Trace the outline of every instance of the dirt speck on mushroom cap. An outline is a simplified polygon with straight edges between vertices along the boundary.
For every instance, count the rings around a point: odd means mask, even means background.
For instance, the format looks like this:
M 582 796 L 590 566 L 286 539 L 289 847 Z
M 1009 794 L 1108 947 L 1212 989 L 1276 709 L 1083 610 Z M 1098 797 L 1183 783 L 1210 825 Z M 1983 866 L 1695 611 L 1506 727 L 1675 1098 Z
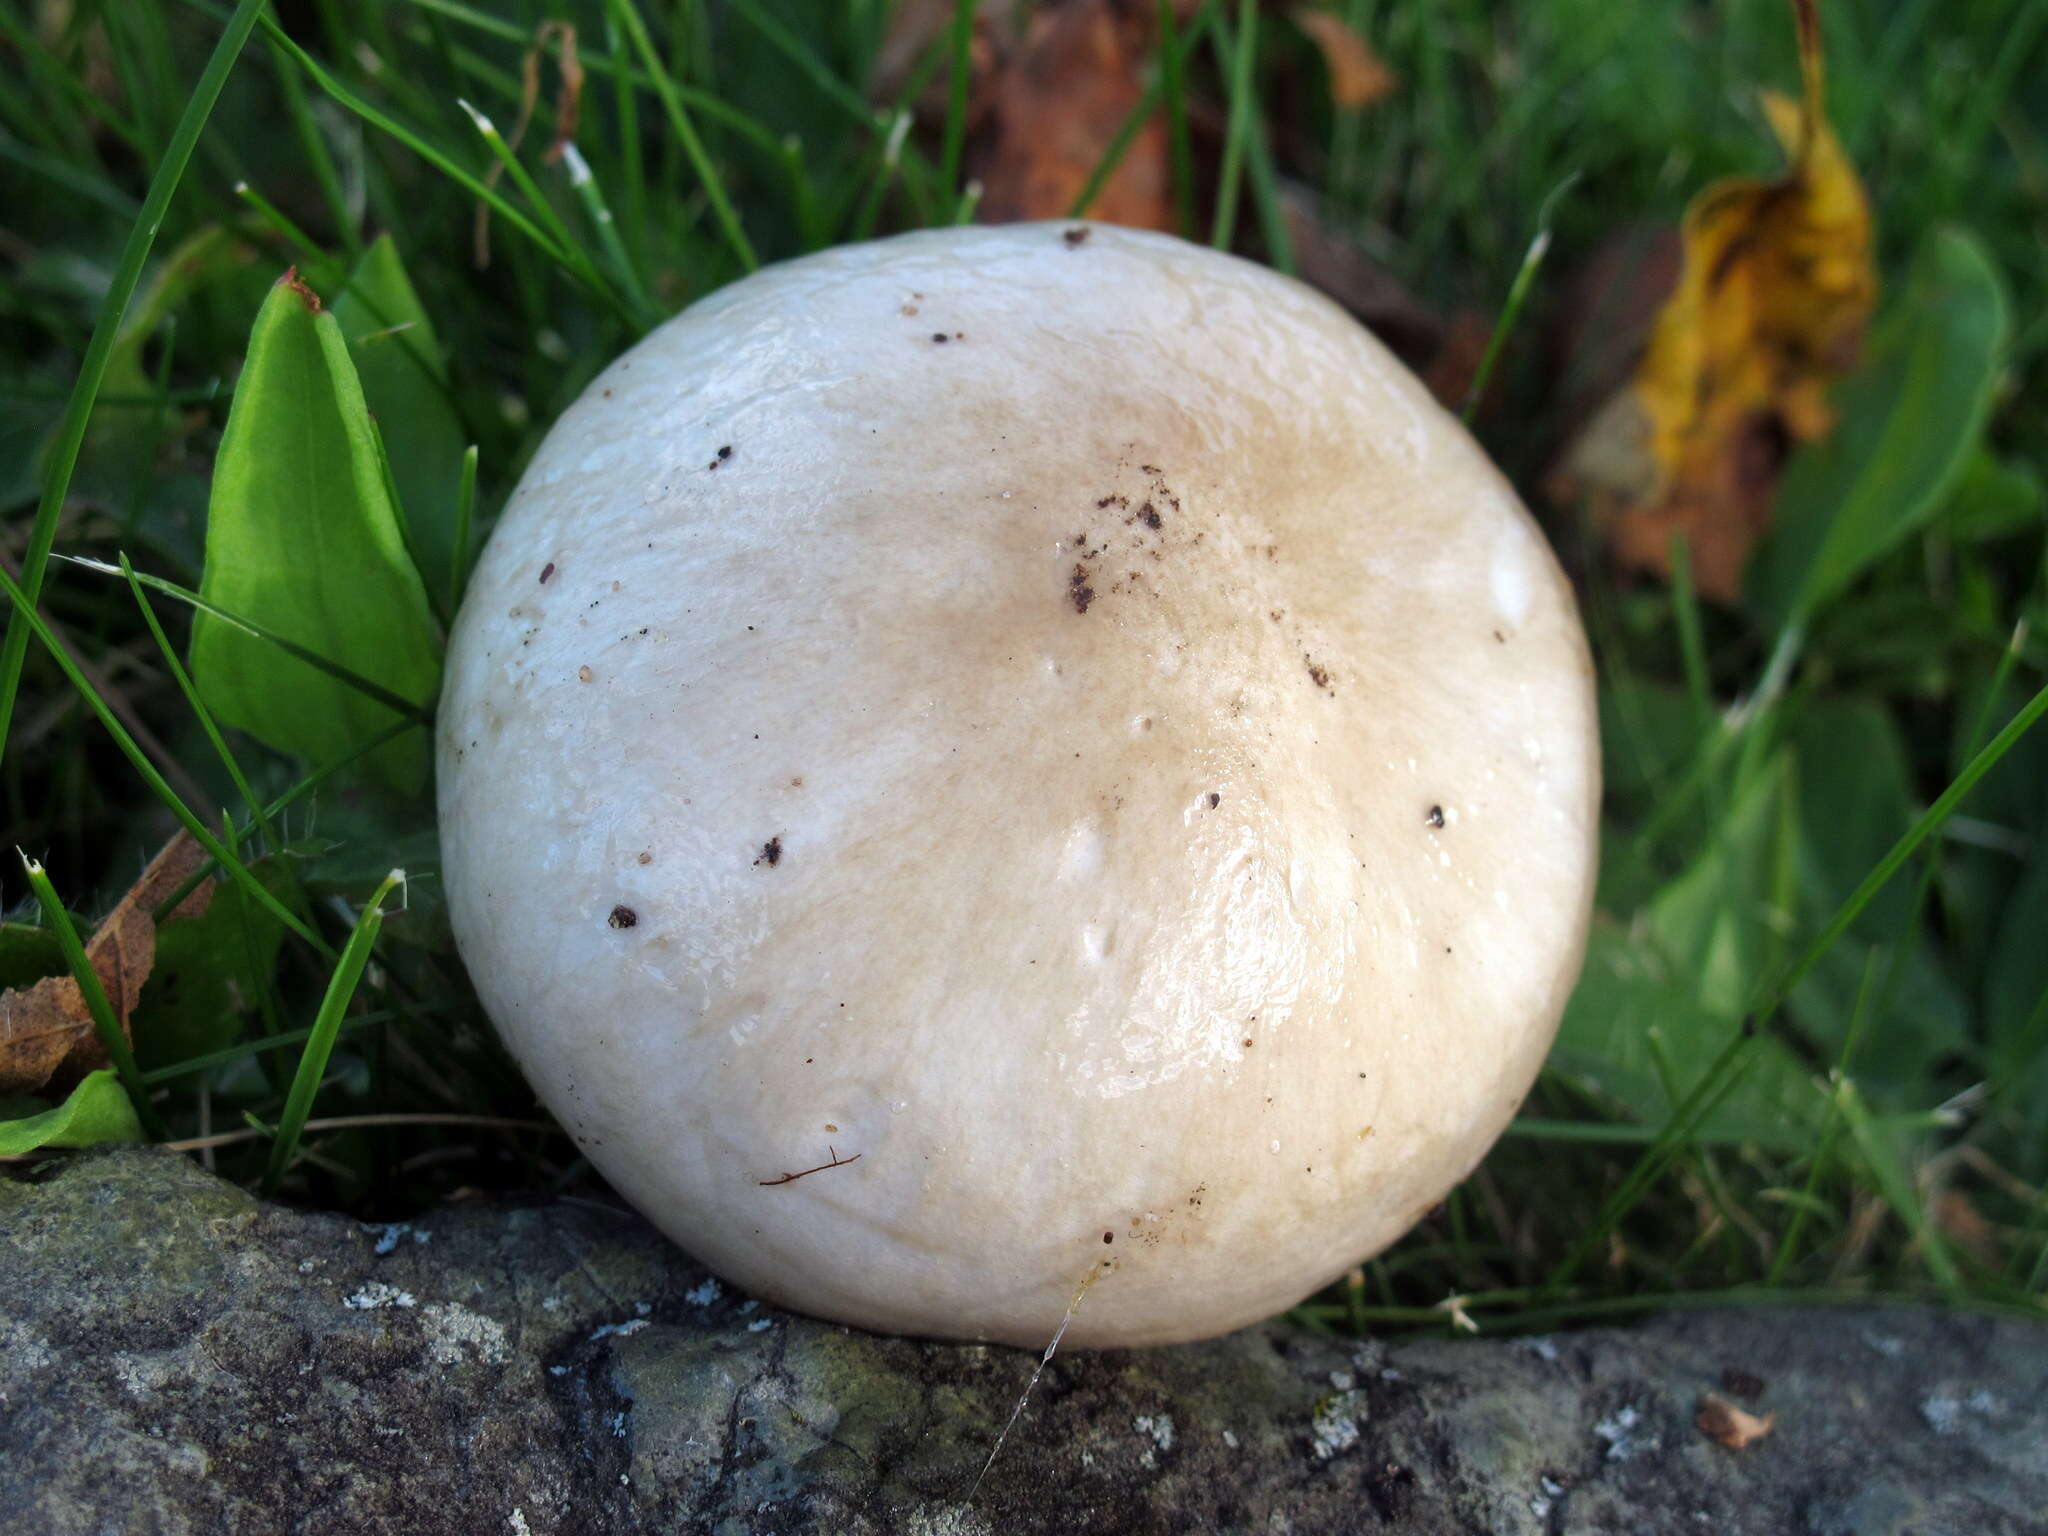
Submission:
M 1074 1319 L 1068 1343 L 1135 1343 L 1212 1333 L 1282 1307 L 1400 1233 L 1484 1152 L 1535 1075 L 1577 965 L 1591 889 L 1597 770 L 1589 666 L 1567 586 L 1512 490 L 1406 372 L 1334 306 L 1272 272 L 1169 239 L 1098 225 L 1077 251 L 1061 224 L 937 231 L 825 253 L 732 284 L 652 334 L 557 423 L 491 539 L 457 626 L 441 716 L 443 832 L 453 922 L 483 998 L 538 1089 L 566 1122 L 605 1123 L 591 1155 L 618 1187 L 730 1279 L 799 1308 L 876 1327 L 1042 1344 L 1110 1228 L 1132 1239 Z M 558 906 L 587 890 L 595 912 L 629 906 L 632 929 L 559 922 Z M 759 1181 L 826 1162 L 822 1124 L 847 1166 L 767 1195 Z M 746 445 L 718 474 L 703 473 L 704 441 Z M 490 721 L 494 751 L 454 757 Z M 758 865 L 769 832 L 796 854 Z

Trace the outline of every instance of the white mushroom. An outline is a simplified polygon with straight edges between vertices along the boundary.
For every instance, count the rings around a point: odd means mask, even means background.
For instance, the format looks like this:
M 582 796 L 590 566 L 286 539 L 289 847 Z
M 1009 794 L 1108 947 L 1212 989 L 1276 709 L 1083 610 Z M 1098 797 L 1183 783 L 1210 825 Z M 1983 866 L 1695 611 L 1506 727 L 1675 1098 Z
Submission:
M 1590 665 L 1568 585 L 1512 489 L 1414 378 L 1330 302 L 1269 270 L 1167 238 L 1096 225 L 931 230 L 768 268 L 694 305 L 608 368 L 549 434 L 487 547 L 454 635 L 438 735 L 445 871 L 457 936 L 484 1002 L 541 1095 L 616 1188 L 723 1277 L 790 1308 L 883 1330 L 1043 1345 L 1092 1274 L 1067 1341 L 1104 1347 L 1207 1336 L 1281 1309 L 1398 1237 L 1476 1164 L 1538 1072 L 1579 963 L 1593 882 L 1598 770 Z

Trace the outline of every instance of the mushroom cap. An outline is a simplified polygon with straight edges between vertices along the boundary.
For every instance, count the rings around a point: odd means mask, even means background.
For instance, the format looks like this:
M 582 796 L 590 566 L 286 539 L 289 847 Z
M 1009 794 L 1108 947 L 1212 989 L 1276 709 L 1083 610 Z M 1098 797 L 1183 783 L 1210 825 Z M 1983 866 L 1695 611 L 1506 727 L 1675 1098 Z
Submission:
M 1538 1073 L 1581 959 L 1594 877 L 1598 767 L 1591 666 L 1569 586 L 1512 488 L 1408 371 L 1332 303 L 1270 270 L 1163 236 L 1098 225 L 942 229 L 833 250 L 754 273 L 668 321 L 605 371 L 549 433 L 487 545 L 453 636 L 437 738 L 445 872 L 455 933 L 485 1005 L 541 1096 L 615 1188 L 719 1274 L 780 1305 L 877 1330 L 1045 1345 L 1087 1282 L 1066 1342 L 1107 1347 L 1205 1337 L 1282 1309 L 1397 1238 L 1473 1168 Z

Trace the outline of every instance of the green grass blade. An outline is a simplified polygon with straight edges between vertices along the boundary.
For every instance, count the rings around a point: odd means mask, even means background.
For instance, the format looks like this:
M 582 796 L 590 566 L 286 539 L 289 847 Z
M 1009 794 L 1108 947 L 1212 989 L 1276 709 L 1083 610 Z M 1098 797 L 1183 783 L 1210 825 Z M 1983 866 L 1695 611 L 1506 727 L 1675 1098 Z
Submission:
M 152 1139 L 163 1140 L 167 1130 L 152 1104 L 124 1030 L 72 921 L 40 862 L 17 849 L 27 879 L 36 894 L 50 928 L 55 932 L 74 980 L 80 988 L 98 1038 L 128 1095 L 142 1124 Z
M 562 144 L 562 156 L 570 183 L 597 234 L 613 278 L 634 312 L 636 333 L 643 334 L 664 318 L 661 310 L 646 289 L 622 239 L 612 211 L 592 170 L 572 140 Z
M 1937 1282 L 1952 1296 L 1963 1288 L 1960 1273 L 1941 1233 L 1929 1222 L 1917 1191 L 1891 1144 L 1875 1126 L 1852 1082 L 1845 1079 L 1839 1085 L 1838 1100 L 1841 1112 L 1888 1205 L 1913 1233 Z
M 1507 338 L 1518 320 L 1551 244 L 1554 209 L 1559 199 L 1578 180 L 1578 172 L 1574 172 L 1557 185 L 1545 199 L 1538 212 L 1537 227 L 1511 285 L 1500 316 L 1494 327 L 1473 378 L 1460 412 L 1460 419 L 1469 426 L 1483 397 Z
M 1674 613 L 1687 689 L 1702 734 L 1713 728 L 1716 718 L 1697 593 L 1692 574 L 1689 542 L 1682 531 L 1673 533 L 1669 545 Z
M 609 9 L 618 19 L 650 77 L 667 118 L 712 205 L 718 225 L 745 271 L 755 271 L 761 263 L 745 234 L 719 174 L 713 166 L 691 122 L 672 77 L 655 48 L 634 0 L 608 0 Z
M 333 777 L 369 756 L 386 743 L 416 727 L 411 722 L 399 722 L 344 756 L 323 765 L 303 777 L 264 808 L 266 817 L 274 819 Z M 217 872 L 218 864 L 210 862 L 194 872 L 159 903 L 151 915 L 161 922 L 205 880 Z M 258 826 L 253 815 L 249 821 L 231 829 L 230 850 Z
M 274 1195 L 294 1156 L 338 1035 L 342 1019 L 365 969 L 384 919 L 382 902 L 405 878 L 401 869 L 387 875 L 361 913 L 334 970 L 302 1053 L 276 1130 L 261 1187 L 264 1195 Z
M 152 791 L 227 873 L 284 922 L 288 928 L 324 954 L 332 956 L 333 948 L 271 894 L 181 799 L 76 664 L 22 589 L 4 569 L 0 569 L 0 592 L 10 601 L 17 619 L 37 638 Z
M 1973 788 L 2048 709 L 2048 686 L 2044 686 L 1992 741 L 1982 749 L 1844 901 L 1822 931 L 1765 991 L 1756 1015 L 1759 1023 L 1769 1021 L 1790 994 L 1923 841 L 1944 823 Z
M 351 261 L 359 259 L 363 248 L 361 236 L 343 193 L 341 181 L 325 139 L 310 110 L 298 71 L 273 37 L 266 40 L 274 71 L 282 91 L 286 110 L 324 200 L 336 234 Z
M 281 846 L 275 835 L 261 801 L 253 789 L 164 631 L 127 557 L 124 553 L 119 556 L 119 566 L 163 660 L 240 795 L 256 820 L 269 848 L 275 850 Z
M 133 221 L 139 214 L 139 205 L 126 193 L 109 181 L 94 175 L 47 151 L 22 143 L 4 130 L 0 130 L 0 158 L 45 179 L 75 196 L 91 201 L 120 218 Z
M 1229 101 L 1225 141 L 1210 242 L 1218 250 L 1229 250 L 1234 242 L 1238 200 L 1252 117 L 1258 108 L 1253 89 L 1258 17 L 1256 0 L 1240 0 L 1239 19 L 1234 38 L 1218 26 L 1218 49 L 1223 54 L 1229 80 Z
M 1161 97 L 1167 120 L 1173 194 L 1178 231 L 1185 238 L 1193 238 L 1195 223 L 1195 200 L 1191 138 L 1185 86 L 1185 50 L 1190 44 L 1179 36 L 1174 0 L 1158 0 L 1158 23 Z M 1207 2 L 1197 17 L 1198 25 L 1211 14 Z
M 1602 1208 L 1593 1225 L 1579 1237 L 1551 1272 L 1544 1288 L 1553 1293 L 1567 1285 L 1595 1250 L 1633 1207 L 1643 1192 L 1690 1143 L 1693 1129 L 1705 1120 L 1755 1059 L 1760 1034 L 1746 1020 L 1685 1098 L 1675 1107 L 1665 1125 Z
M 1205 7 L 1173 49 L 1171 71 L 1166 66 L 1163 41 L 1161 75 L 1149 82 L 1139 100 L 1126 115 L 1066 213 L 1068 218 L 1083 219 L 1146 122 L 1167 102 L 1170 115 L 1174 110 L 1172 93 L 1180 88 L 1180 50 L 1194 46 L 1211 27 L 1214 12 Z M 1164 14 L 1170 19 L 1171 0 L 1163 0 Z M 1185 129 L 1185 101 L 1178 108 Z
M 971 81 L 971 48 L 974 23 L 978 8 L 977 0 L 955 0 L 948 36 L 948 105 L 943 131 L 939 173 L 941 190 L 949 197 L 957 195 L 965 136 L 969 89 Z
M 472 196 L 486 202 L 492 212 L 539 247 L 552 260 L 574 275 L 576 269 L 575 259 L 505 197 L 418 134 L 351 91 L 266 16 L 263 25 L 322 91 L 344 108 L 415 153 Z
M 301 1044 L 312 1037 L 315 1025 L 281 1031 L 146 1071 L 141 1074 L 143 1083 L 153 1086 L 190 1077 L 217 1067 L 233 1065 L 271 1051 Z M 337 1038 L 364 1026 L 395 1021 L 400 1016 L 391 1010 L 375 1010 L 344 1018 L 338 1028 Z
M 198 139 L 241 49 L 263 13 L 264 0 L 240 0 L 181 115 L 164 154 L 156 166 L 140 217 L 131 228 L 105 297 L 47 461 L 42 491 L 21 560 L 19 593 L 26 608 L 18 607 L 0 646 L 0 755 L 4 755 L 30 631 L 23 615 L 37 603 L 60 515 L 67 499 L 92 410 L 130 300 Z
M 525 168 L 490 117 L 460 97 L 456 103 L 483 140 L 496 161 L 504 169 L 556 246 L 569 270 L 588 291 L 598 296 L 630 322 L 634 319 L 630 307 L 623 301 Z
M 469 570 L 469 549 L 473 528 L 479 458 L 478 445 L 470 444 L 464 451 L 458 493 L 447 609 L 451 619 L 458 613 Z
M 233 189 L 235 195 L 266 225 L 311 268 L 316 264 L 324 267 L 332 260 L 311 236 L 247 182 L 237 182 Z
M 1817 1187 L 1842 1118 L 1842 1097 L 1858 1043 L 1870 1012 L 1873 979 L 1880 951 L 1874 948 L 1867 958 L 1848 1029 L 1834 1071 L 1835 1081 L 1830 1095 L 1829 1110 L 1814 1148 L 1801 1199 L 1793 1204 L 1793 1213 L 1773 1256 L 1766 1277 L 1766 1284 L 1779 1284 L 1796 1255 L 1798 1241 L 1812 1208 L 1819 1204 Z

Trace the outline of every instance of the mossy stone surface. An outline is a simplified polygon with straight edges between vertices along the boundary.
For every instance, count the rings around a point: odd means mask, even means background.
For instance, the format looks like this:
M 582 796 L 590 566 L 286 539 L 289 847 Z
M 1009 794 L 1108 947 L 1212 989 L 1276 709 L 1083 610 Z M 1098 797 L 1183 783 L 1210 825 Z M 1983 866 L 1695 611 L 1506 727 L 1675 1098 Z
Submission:
M 978 1490 L 974 1483 L 1038 1360 L 1019 1350 L 878 1338 L 782 1314 L 731 1293 L 633 1217 L 580 1202 L 461 1205 L 387 1228 L 260 1203 L 176 1155 L 135 1150 L 81 1155 L 0 1185 L 0 1524 L 12 1536 L 83 1532 L 485 1532 L 952 1533 L 1410 1532 L 1531 1536 L 1581 1532 L 2048 1533 L 2048 1326 L 1927 1310 L 1704 1312 L 1541 1339 L 1337 1343 L 1274 1324 L 1180 1349 L 1055 1356 Z M 1693 1422 L 1707 1391 L 1776 1417 L 1771 1435 L 1740 1453 L 1708 1441 Z

